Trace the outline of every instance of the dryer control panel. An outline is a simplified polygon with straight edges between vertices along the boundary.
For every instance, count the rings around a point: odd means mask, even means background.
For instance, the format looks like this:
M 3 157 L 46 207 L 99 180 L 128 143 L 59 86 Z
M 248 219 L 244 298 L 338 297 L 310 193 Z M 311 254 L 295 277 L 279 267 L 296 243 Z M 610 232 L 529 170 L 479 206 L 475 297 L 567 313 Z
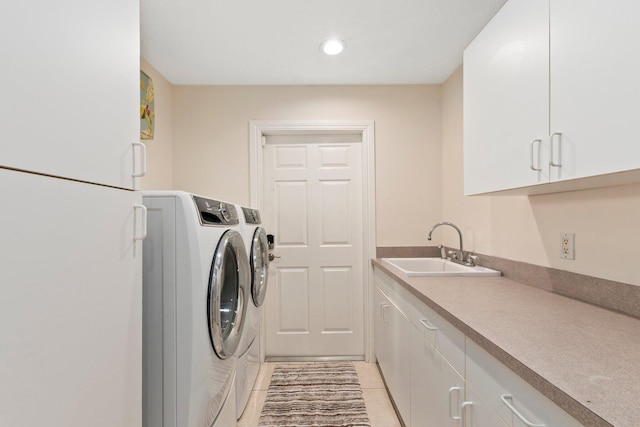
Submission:
M 261 224 L 261 220 L 259 211 L 256 209 L 249 208 L 243 207 L 242 209 L 245 218 L 245 222 L 248 224 Z
M 237 211 L 234 205 L 228 203 L 196 196 L 192 196 L 197 208 L 199 214 L 199 218 L 202 225 L 236 225 L 239 223 Z

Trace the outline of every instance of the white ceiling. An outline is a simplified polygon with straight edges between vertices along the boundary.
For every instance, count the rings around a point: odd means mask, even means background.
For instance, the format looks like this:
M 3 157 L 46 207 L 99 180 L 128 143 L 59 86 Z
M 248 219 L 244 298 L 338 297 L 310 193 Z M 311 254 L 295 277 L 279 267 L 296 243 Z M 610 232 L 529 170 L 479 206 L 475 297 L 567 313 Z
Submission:
M 507 0 L 200 0 L 141 0 L 141 56 L 174 85 L 313 85 L 336 84 L 407 84 L 442 83 L 462 62 L 462 51 Z M 334 57 L 326 56 L 319 51 L 320 44 L 329 37 L 341 38 L 348 45 L 344 53 Z

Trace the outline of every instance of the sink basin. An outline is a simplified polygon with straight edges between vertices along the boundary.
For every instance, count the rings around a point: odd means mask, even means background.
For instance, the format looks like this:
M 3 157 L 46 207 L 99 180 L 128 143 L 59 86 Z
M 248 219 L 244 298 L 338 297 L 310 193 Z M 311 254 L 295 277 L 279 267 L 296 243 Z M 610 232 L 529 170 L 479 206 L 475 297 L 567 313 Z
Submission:
M 382 262 L 388 264 L 401 270 L 408 276 L 499 276 L 502 274 L 498 271 L 479 266 L 470 267 L 458 264 L 451 261 L 438 258 L 382 258 Z

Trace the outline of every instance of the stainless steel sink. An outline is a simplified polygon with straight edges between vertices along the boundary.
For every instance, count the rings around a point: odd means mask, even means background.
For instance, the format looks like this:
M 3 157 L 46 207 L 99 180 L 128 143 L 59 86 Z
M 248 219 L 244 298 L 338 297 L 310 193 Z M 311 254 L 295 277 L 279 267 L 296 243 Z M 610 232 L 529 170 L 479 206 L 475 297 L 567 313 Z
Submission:
M 466 266 L 455 263 L 445 259 L 437 258 L 382 258 L 382 262 L 390 265 L 399 269 L 408 276 L 500 276 L 501 272 L 483 267 L 479 266 Z

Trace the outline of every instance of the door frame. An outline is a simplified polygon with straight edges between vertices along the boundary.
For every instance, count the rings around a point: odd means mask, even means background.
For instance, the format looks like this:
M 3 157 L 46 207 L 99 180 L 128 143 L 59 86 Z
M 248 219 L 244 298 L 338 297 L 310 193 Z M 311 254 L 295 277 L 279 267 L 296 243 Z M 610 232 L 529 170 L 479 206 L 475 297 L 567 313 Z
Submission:
M 364 357 L 367 362 L 374 362 L 372 331 L 372 300 L 373 296 L 369 285 L 373 279 L 373 268 L 371 264 L 371 259 L 376 257 L 375 208 L 375 153 L 374 120 L 251 120 L 249 124 L 250 128 L 250 206 L 263 210 L 263 151 L 267 135 L 316 134 L 361 134 L 363 147 L 362 154 L 363 212 L 363 299 L 364 317 L 363 321 L 364 349 Z M 265 349 L 265 341 L 264 328 L 261 328 L 260 358 L 264 361 Z

